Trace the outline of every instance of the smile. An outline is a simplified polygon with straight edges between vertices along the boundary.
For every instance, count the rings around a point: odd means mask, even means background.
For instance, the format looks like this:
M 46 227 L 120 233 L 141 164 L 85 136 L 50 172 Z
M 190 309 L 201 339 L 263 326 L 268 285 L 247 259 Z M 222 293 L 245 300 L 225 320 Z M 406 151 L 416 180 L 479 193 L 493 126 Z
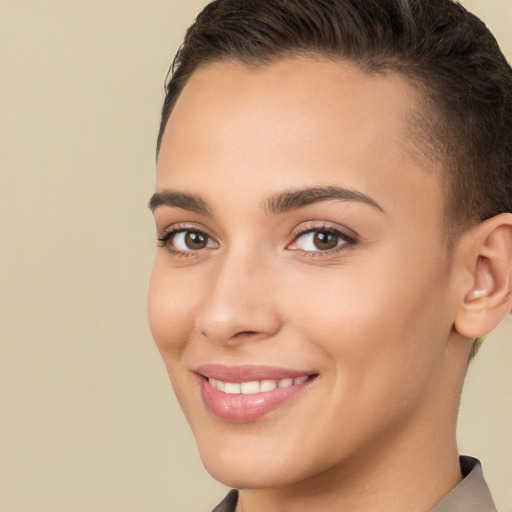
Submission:
M 205 365 L 196 370 L 197 379 L 200 389 L 201 398 L 209 413 L 221 420 L 232 422 L 250 422 L 261 418 L 271 412 L 297 399 L 309 387 L 316 381 L 318 374 L 301 371 L 259 366 L 243 366 Z
M 253 394 L 270 392 L 278 388 L 287 388 L 294 385 L 298 385 L 308 380 L 309 376 L 305 375 L 294 378 L 284 378 L 279 380 L 271 379 L 267 379 L 259 381 L 255 380 L 253 381 L 237 383 L 235 382 L 225 382 L 221 380 L 210 378 L 208 380 L 210 385 L 216 389 L 227 394 Z

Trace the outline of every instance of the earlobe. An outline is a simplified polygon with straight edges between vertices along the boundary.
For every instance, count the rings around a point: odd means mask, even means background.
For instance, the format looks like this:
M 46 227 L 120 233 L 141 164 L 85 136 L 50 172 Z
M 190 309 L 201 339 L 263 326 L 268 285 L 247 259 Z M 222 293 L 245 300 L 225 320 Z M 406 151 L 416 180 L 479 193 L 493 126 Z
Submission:
M 469 303 L 479 298 L 485 297 L 487 294 L 487 290 L 483 289 L 475 289 L 470 292 L 466 297 L 465 302 Z
M 469 284 L 464 292 L 464 299 L 459 306 L 455 321 L 455 328 L 458 333 L 468 338 L 474 339 L 486 335 L 496 327 L 512 309 L 512 213 L 503 213 L 485 221 L 469 232 L 469 241 L 465 246 L 466 254 L 462 255 L 466 258 L 465 271 L 470 275 L 463 281 Z

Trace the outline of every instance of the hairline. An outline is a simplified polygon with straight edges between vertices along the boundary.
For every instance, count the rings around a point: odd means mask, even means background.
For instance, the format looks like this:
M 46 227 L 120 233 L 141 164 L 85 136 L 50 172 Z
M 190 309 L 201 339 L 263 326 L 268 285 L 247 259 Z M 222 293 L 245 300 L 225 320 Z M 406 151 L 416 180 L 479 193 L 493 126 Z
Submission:
M 442 222 L 443 226 L 442 240 L 450 253 L 461 234 L 474 225 L 451 220 L 451 207 L 454 194 L 451 190 L 450 179 L 453 172 L 448 169 L 451 163 L 446 151 L 436 147 L 435 129 L 443 123 L 439 119 L 441 109 L 436 103 L 434 90 L 426 85 L 425 80 L 411 72 L 410 68 L 399 59 L 384 59 L 378 64 L 371 66 L 330 51 L 309 49 L 288 49 L 274 54 L 242 57 L 230 54 L 211 57 L 203 60 L 186 75 L 180 83 L 181 87 L 166 112 L 165 125 L 161 126 L 157 144 L 157 162 L 162 140 L 170 117 L 184 89 L 194 74 L 217 64 L 231 64 L 244 66 L 248 69 L 266 68 L 280 62 L 291 62 L 303 59 L 310 59 L 318 61 L 328 61 L 339 64 L 347 64 L 366 75 L 393 75 L 401 80 L 413 94 L 413 101 L 409 107 L 409 113 L 407 117 L 408 135 L 401 147 L 407 155 L 417 161 L 425 172 L 435 172 L 438 176 L 443 202 Z M 165 84 L 172 78 L 172 66 Z

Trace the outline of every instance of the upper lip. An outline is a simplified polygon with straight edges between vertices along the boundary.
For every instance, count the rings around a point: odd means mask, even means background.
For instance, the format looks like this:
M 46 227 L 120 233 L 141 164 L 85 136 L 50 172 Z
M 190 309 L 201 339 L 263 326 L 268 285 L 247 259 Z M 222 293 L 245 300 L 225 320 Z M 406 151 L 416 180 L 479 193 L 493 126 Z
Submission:
M 253 381 L 268 380 L 272 379 L 277 380 L 285 378 L 294 378 L 309 375 L 314 375 L 315 372 L 271 366 L 259 365 L 234 365 L 212 364 L 204 364 L 199 366 L 195 370 L 196 373 L 205 377 L 228 382 L 248 382 Z

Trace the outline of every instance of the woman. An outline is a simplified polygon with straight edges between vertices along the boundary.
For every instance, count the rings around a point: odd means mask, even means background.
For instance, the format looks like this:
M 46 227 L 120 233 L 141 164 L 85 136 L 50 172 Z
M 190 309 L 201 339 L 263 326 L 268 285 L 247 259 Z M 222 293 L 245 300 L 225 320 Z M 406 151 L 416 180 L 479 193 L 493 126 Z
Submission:
M 512 308 L 512 71 L 485 26 L 452 0 L 267 0 L 217 0 L 207 6 L 187 33 L 167 87 L 158 142 L 157 187 L 150 202 L 159 241 L 149 292 L 149 322 L 181 405 L 193 431 L 206 469 L 218 480 L 235 489 L 216 510 L 242 511 L 363 510 L 395 511 L 494 510 L 478 461 L 458 455 L 455 434 L 458 403 L 468 361 L 475 351 L 475 341 L 496 327 Z

